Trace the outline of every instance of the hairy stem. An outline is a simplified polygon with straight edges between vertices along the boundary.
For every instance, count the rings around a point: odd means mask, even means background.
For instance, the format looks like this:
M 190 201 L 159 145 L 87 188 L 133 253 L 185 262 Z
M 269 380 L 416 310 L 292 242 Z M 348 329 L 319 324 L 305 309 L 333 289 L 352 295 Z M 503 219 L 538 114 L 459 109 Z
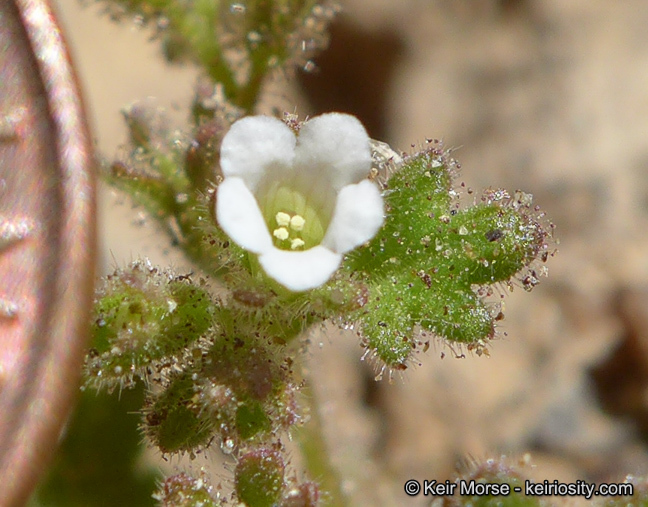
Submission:
M 331 463 L 331 458 L 323 431 L 323 426 L 318 406 L 315 391 L 306 385 L 302 390 L 305 399 L 309 404 L 308 408 L 310 419 L 306 424 L 298 429 L 298 442 L 310 477 L 319 483 L 322 491 L 326 494 L 325 505 L 332 507 L 346 507 L 349 503 L 342 491 L 340 478 L 338 472 Z

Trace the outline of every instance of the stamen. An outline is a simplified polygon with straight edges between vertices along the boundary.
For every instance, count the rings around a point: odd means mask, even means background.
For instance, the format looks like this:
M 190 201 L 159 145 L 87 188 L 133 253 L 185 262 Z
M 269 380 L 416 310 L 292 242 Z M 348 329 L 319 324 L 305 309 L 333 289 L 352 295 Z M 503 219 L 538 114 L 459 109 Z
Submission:
M 286 227 L 279 227 L 273 231 L 273 236 L 282 241 L 288 239 L 289 235 L 289 233 Z
M 291 219 L 290 215 L 284 212 L 278 212 L 275 217 L 278 226 L 282 227 L 286 227 L 290 224 L 291 220 Z
M 296 238 L 292 240 L 291 241 L 291 249 L 294 250 L 295 250 L 304 246 L 305 244 L 305 242 L 300 238 Z
M 296 231 L 302 231 L 304 227 L 305 223 L 305 219 L 300 215 L 294 215 L 290 220 L 290 228 Z

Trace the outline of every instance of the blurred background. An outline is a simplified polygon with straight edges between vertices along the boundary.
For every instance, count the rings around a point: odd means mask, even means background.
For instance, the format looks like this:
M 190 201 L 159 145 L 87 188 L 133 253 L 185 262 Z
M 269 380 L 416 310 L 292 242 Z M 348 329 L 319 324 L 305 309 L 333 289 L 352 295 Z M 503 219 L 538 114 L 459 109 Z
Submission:
M 362 352 L 355 334 L 312 330 L 308 355 L 335 460 L 354 505 L 423 505 L 426 498 L 407 499 L 401 487 L 408 478 L 446 480 L 460 463 L 505 454 L 517 459 L 529 451 L 533 465 L 524 471 L 536 479 L 603 482 L 620 481 L 628 474 L 648 475 L 648 29 L 648 2 L 640 1 L 569 0 L 345 0 L 342 14 L 333 25 L 330 49 L 315 60 L 316 68 L 270 84 L 262 111 L 269 113 L 271 104 L 303 116 L 336 109 L 358 115 L 373 136 L 405 152 L 429 138 L 441 138 L 462 165 L 460 180 L 477 192 L 489 186 L 529 192 L 557 226 L 558 254 L 547 263 L 550 275 L 529 295 L 519 286 L 505 298 L 505 315 L 487 358 L 469 355 L 461 360 L 442 343 L 434 343 L 419 363 L 390 381 L 375 382 L 376 369 L 360 360 Z M 127 139 L 120 108 L 145 98 L 168 110 L 176 127 L 183 128 L 198 73 L 194 68 L 165 65 L 149 30 L 134 21 L 116 25 L 91 2 L 55 0 L 81 78 L 99 152 L 112 159 Z M 158 264 L 186 267 L 164 238 L 126 199 L 103 187 L 101 194 L 101 274 L 145 254 Z

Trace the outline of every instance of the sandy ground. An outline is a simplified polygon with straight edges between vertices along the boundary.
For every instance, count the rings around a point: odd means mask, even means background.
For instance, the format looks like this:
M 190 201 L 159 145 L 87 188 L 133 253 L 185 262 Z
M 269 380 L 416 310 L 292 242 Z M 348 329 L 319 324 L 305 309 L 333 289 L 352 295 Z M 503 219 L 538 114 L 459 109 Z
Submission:
M 518 289 L 506 299 L 506 316 L 489 358 L 472 356 L 458 360 L 438 343 L 399 379 L 375 383 L 373 368 L 360 361 L 361 350 L 353 334 L 312 335 L 311 364 L 336 461 L 355 505 L 424 505 L 425 498 L 407 499 L 401 489 L 406 478 L 445 480 L 462 458 L 531 454 L 533 464 L 526 472 L 539 479 L 606 481 L 622 479 L 626 473 L 648 474 L 648 382 L 648 172 L 648 3 L 642 0 L 609 3 L 603 0 L 348 0 L 343 22 L 334 29 L 331 51 L 318 60 L 321 71 L 281 91 L 282 99 L 303 114 L 340 109 L 359 115 L 374 136 L 405 150 L 427 138 L 442 138 L 463 165 L 461 180 L 474 189 L 492 186 L 529 191 L 558 226 L 559 254 L 549 262 L 550 277 L 530 294 Z M 119 109 L 137 99 L 151 97 L 171 111 L 180 126 L 196 75 L 195 69 L 165 66 L 147 33 L 133 24 L 117 25 L 98 15 L 96 6 L 81 8 L 77 0 L 56 0 L 82 80 L 100 152 L 112 156 L 126 137 Z M 124 225 L 146 220 L 104 189 L 101 210 L 102 271 L 143 254 L 162 264 L 181 263 L 152 229 Z

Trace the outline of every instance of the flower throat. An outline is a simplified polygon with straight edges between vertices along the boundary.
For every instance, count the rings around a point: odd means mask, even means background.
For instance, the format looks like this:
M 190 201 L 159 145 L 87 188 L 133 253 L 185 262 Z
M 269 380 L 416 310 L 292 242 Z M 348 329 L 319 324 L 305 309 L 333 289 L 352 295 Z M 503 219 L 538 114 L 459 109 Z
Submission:
M 262 210 L 264 218 L 276 247 L 285 250 L 306 250 L 320 244 L 324 236 L 326 224 L 323 223 L 323 218 L 316 208 L 311 205 L 302 193 L 288 186 L 276 182 L 271 184 L 263 199 Z

